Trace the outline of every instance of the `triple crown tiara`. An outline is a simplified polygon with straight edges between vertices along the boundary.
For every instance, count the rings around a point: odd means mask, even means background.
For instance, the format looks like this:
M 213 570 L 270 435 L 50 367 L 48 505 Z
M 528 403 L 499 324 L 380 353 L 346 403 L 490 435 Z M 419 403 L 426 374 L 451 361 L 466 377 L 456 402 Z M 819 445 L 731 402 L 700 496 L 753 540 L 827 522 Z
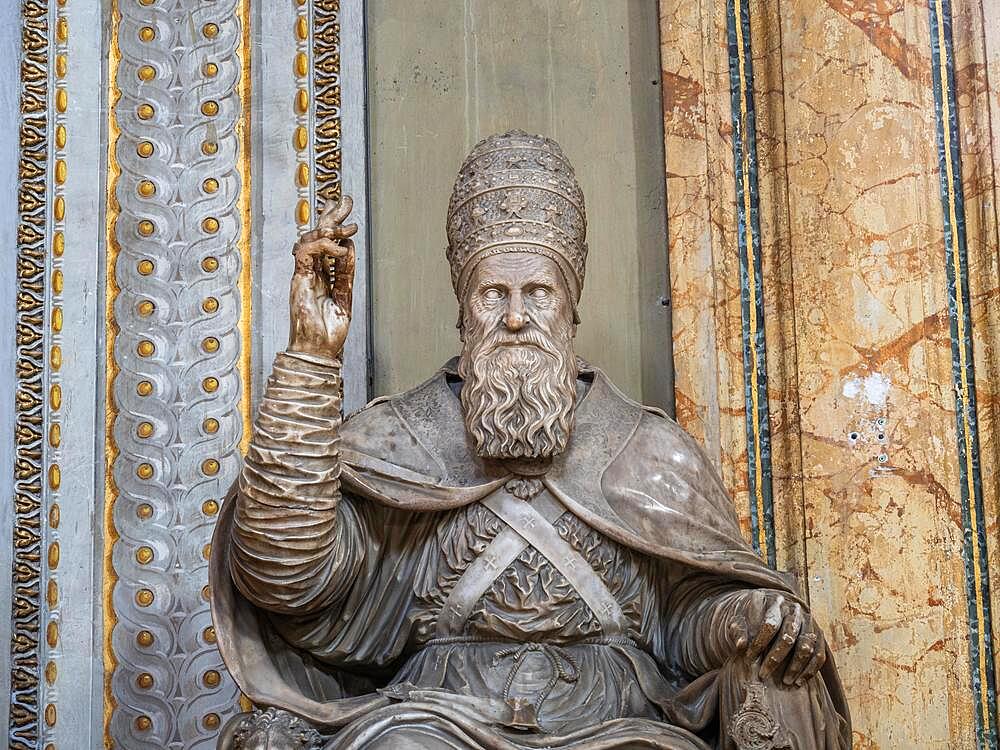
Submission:
M 584 198 L 571 164 L 555 141 L 517 130 L 481 140 L 465 159 L 455 184 L 448 209 L 447 230 L 449 245 L 447 252 L 455 293 L 463 300 L 472 270 L 483 257 L 508 252 L 524 252 L 542 254 L 558 263 L 576 302 L 583 287 L 587 252 Z

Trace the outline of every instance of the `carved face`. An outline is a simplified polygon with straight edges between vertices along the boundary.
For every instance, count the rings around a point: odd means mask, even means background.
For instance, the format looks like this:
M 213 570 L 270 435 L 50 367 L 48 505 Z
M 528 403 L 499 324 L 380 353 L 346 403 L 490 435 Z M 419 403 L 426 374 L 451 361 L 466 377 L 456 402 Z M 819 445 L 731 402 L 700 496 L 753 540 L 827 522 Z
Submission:
M 556 263 L 544 256 L 527 253 L 504 253 L 483 259 L 473 271 L 463 309 L 463 323 L 472 327 L 501 328 L 507 331 L 509 341 L 515 341 L 520 336 L 527 341 L 533 331 L 549 331 L 560 323 L 572 325 L 573 312 L 569 289 Z
M 479 454 L 490 459 L 551 457 L 564 450 L 572 425 L 577 369 L 572 343 L 575 332 L 572 297 L 558 266 L 547 257 L 526 253 L 505 253 L 483 259 L 473 271 L 463 303 L 462 352 L 458 369 L 464 381 L 461 396 L 467 426 L 476 443 Z

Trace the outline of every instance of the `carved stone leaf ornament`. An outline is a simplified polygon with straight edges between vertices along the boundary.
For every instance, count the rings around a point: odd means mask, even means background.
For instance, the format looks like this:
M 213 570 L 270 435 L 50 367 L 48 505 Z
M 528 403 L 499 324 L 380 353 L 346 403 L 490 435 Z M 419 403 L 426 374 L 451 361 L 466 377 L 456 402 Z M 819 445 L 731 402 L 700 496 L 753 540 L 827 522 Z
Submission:
M 729 730 L 731 738 L 739 750 L 782 750 L 791 746 L 785 733 L 773 716 L 765 700 L 765 688 L 761 682 L 754 680 L 747 684 L 745 700 L 733 717 Z
M 324 741 L 319 733 L 305 722 L 291 713 L 273 708 L 262 710 L 255 710 L 240 721 L 233 734 L 234 747 L 238 750 L 321 750 Z

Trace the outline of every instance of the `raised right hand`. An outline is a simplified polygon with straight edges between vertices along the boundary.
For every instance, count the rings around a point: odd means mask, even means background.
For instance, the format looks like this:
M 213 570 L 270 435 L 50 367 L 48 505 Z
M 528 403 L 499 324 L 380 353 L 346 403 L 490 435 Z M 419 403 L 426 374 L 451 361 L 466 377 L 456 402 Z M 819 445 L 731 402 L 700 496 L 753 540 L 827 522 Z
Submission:
M 292 277 L 290 293 L 290 326 L 289 351 L 331 358 L 340 357 L 350 324 L 355 263 L 355 250 L 353 241 L 349 239 L 358 229 L 356 224 L 343 225 L 353 206 L 353 200 L 345 194 L 337 204 L 325 206 L 315 229 L 303 234 L 294 247 L 295 269 Z

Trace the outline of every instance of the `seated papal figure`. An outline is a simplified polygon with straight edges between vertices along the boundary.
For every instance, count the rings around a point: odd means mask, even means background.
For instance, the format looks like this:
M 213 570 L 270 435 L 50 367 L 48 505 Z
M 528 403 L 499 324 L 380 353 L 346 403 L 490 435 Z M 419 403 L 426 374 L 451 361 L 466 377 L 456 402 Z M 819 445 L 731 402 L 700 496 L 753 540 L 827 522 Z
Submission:
M 342 417 L 340 355 L 349 324 L 354 263 L 346 199 L 295 245 L 289 347 L 276 358 L 256 421 L 245 466 L 218 525 L 212 571 L 213 608 L 220 648 L 237 683 L 258 708 L 229 722 L 219 743 L 221 748 L 491 748 L 834 749 L 852 745 L 848 711 L 824 635 L 786 576 L 764 565 L 742 539 L 731 501 L 704 452 L 674 421 L 624 396 L 601 370 L 575 356 L 573 345 L 587 252 L 583 195 L 568 161 L 555 142 L 516 131 L 479 142 L 461 167 L 447 213 L 448 258 L 460 313 L 461 354 L 411 391 L 373 402 L 348 418 Z

